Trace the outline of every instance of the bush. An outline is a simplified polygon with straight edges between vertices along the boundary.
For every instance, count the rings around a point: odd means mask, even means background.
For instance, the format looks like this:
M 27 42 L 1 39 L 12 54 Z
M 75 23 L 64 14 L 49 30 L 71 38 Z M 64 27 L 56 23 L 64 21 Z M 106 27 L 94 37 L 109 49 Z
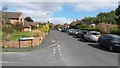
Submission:
M 112 28 L 112 24 L 99 23 L 97 26 L 98 30 L 102 33 L 106 33 L 104 34 L 109 33 L 110 33 L 110 32 Z
M 41 36 L 40 32 L 36 31 L 38 32 L 34 32 L 34 37 L 40 37 Z
M 13 33 L 17 31 L 12 27 L 3 27 L 2 30 L 3 32 L 8 33 Z
M 10 47 L 5 45 L 3 46 L 1 47 L 3 48 L 8 48 Z
M 45 32 L 48 32 L 50 29 L 49 24 L 44 25 L 41 29 Z
M 81 23 L 80 28 L 88 28 L 90 27 L 86 24 L 82 24 Z
M 120 35 L 120 30 L 118 26 L 114 26 L 116 27 L 113 27 L 110 33 L 112 34 L 116 34 Z
M 7 33 L 3 33 L 2 36 L 2 40 L 10 41 L 11 39 L 12 38 L 10 32 L 9 34 Z

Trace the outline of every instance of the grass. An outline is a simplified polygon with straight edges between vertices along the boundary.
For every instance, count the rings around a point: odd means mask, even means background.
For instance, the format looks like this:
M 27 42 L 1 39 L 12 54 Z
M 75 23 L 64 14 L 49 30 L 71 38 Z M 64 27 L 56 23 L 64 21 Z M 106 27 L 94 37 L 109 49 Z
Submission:
M 29 37 L 34 36 L 34 33 L 32 32 L 15 32 L 17 33 L 13 33 L 12 36 L 11 40 L 15 41 L 16 40 L 20 38 L 20 37 L 24 38 L 25 37 Z

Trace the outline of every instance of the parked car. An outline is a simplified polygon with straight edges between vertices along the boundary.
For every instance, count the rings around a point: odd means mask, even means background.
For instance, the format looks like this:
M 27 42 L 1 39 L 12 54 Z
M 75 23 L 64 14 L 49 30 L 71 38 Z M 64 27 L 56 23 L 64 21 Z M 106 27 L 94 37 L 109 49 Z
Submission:
M 67 34 L 69 32 L 69 28 L 66 28 L 65 31 Z
M 72 32 L 73 37 L 79 30 L 80 29 L 74 29 Z
M 81 30 L 77 29 L 76 30 L 74 34 L 75 37 L 77 37 L 80 32 L 81 34 Z
M 81 30 L 77 35 L 77 37 L 82 38 L 84 38 L 84 35 L 89 31 L 85 30 Z
M 91 31 L 87 32 L 84 36 L 84 39 L 90 42 L 91 41 L 99 42 L 98 41 L 99 36 L 100 38 L 101 33 L 97 31 Z
M 69 29 L 68 33 L 69 35 L 73 35 L 74 31 L 74 29 Z
M 61 32 L 69 33 L 68 32 L 68 30 L 70 29 L 66 28 L 64 29 L 62 29 Z
M 102 46 L 109 48 L 110 51 L 120 50 L 120 36 L 119 35 L 109 34 L 104 34 L 100 36 L 98 40 L 99 45 Z

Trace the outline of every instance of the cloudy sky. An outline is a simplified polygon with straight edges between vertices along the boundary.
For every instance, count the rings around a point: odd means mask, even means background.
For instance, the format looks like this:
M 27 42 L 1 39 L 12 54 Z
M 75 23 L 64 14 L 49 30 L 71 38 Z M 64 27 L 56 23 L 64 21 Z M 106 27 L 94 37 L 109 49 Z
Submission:
M 14 0 L 8 0 L 6 1 L 2 1 L 2 3 L 0 7 L 6 5 L 8 6 L 8 10 L 6 11 L 11 12 L 23 12 L 25 17 L 30 16 L 34 21 L 38 21 L 43 22 L 50 21 L 50 22 L 58 24 L 59 23 L 63 24 L 64 23 L 69 23 L 74 20 L 76 19 L 80 19 L 86 16 L 94 17 L 95 16 L 100 12 L 110 12 L 111 10 L 115 10 L 117 8 L 118 2 L 120 0 L 99 0 L 101 1 L 95 0 L 53 0 L 55 1 L 49 0 L 38 0 L 40 1 L 36 0 L 20 0 L 15 2 Z

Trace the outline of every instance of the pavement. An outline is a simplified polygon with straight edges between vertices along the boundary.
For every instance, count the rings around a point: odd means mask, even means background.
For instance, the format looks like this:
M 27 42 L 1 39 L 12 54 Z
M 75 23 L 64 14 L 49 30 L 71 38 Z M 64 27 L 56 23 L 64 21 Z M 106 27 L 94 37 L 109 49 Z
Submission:
M 98 43 L 90 43 L 78 38 L 73 38 L 73 36 L 68 35 L 68 34 L 57 31 L 52 30 L 45 39 L 41 45 L 31 51 L 27 52 L 3 52 L 2 54 L 3 66 L 118 66 L 118 54 L 120 53 L 110 52 L 107 49 L 101 48 L 96 44 Z M 56 46 L 51 46 L 54 44 L 56 44 Z M 60 43 L 57 43 L 58 42 Z

